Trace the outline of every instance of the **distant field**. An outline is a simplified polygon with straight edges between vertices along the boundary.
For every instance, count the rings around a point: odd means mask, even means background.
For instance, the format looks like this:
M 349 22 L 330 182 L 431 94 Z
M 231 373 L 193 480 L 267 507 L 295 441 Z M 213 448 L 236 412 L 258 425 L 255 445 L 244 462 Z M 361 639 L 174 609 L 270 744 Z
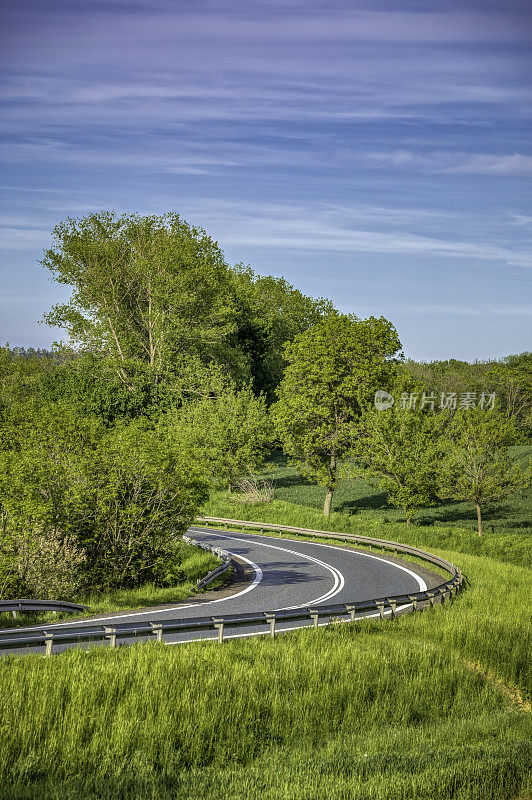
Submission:
M 369 535 L 434 549 L 450 549 L 461 552 L 488 556 L 497 560 L 532 567 L 532 488 L 518 493 L 504 502 L 486 507 L 484 515 L 485 529 L 483 538 L 477 537 L 475 508 L 470 503 L 445 503 L 435 507 L 421 509 L 410 528 L 406 527 L 402 511 L 387 504 L 386 495 L 364 481 L 341 480 L 333 500 L 333 511 L 328 525 L 321 512 L 325 490 L 305 480 L 293 469 L 287 466 L 285 457 L 278 455 L 269 461 L 262 475 L 275 483 L 274 499 L 271 503 L 253 504 L 239 502 L 238 493 L 216 492 L 201 511 L 206 515 L 272 522 L 283 522 L 288 525 Z M 511 449 L 524 465 L 532 455 L 532 445 Z
M 333 510 L 348 515 L 360 514 L 371 515 L 384 522 L 401 522 L 404 518 L 403 511 L 388 504 L 385 493 L 364 480 L 340 480 L 333 498 Z M 306 507 L 322 509 L 326 491 L 301 477 L 296 470 L 287 465 L 287 458 L 281 454 L 277 454 L 267 462 L 263 475 L 275 482 L 275 498 Z M 532 533 L 532 488 L 510 498 L 503 503 L 487 507 L 484 517 L 487 532 L 505 530 L 512 530 L 518 533 Z M 416 523 L 424 526 L 442 523 L 447 526 L 476 528 L 476 516 L 473 504 L 448 502 L 434 507 L 421 509 L 414 519 Z M 524 466 L 532 457 L 532 445 L 511 448 L 511 452 Z

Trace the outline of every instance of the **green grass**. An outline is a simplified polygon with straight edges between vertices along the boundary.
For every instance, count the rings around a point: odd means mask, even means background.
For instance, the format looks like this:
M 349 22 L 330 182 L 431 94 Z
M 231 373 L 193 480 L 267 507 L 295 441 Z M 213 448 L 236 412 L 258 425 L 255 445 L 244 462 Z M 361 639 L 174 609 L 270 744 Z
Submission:
M 82 594 L 72 600 L 90 608 L 86 614 L 71 614 L 67 616 L 70 621 L 96 614 L 110 613 L 172 603 L 182 601 L 195 593 L 197 581 L 219 565 L 219 560 L 212 554 L 189 545 L 183 545 L 179 570 L 182 579 L 171 587 L 158 587 L 151 583 L 147 583 L 138 587 L 98 593 Z M 21 613 L 16 621 L 8 614 L 0 614 L 0 628 L 21 627 L 46 622 L 57 622 L 57 618 L 53 613 Z M 226 575 L 207 586 L 209 591 L 227 579 Z
M 263 474 L 275 482 L 275 494 L 273 502 L 260 504 L 245 504 L 225 492 L 214 493 L 202 510 L 202 515 L 268 522 L 371 536 L 388 539 L 431 549 L 452 549 L 465 553 L 487 556 L 505 562 L 532 566 L 532 488 L 518 493 L 503 503 L 487 507 L 485 514 L 485 532 L 483 537 L 476 536 L 476 512 L 469 503 L 443 504 L 434 508 L 422 509 L 412 525 L 407 528 L 401 511 L 387 505 L 385 495 L 363 481 L 342 480 L 335 493 L 330 521 L 327 523 L 321 512 L 325 490 L 307 481 L 286 464 L 286 458 L 278 455 L 270 460 Z M 515 455 L 525 463 L 532 457 L 532 446 L 513 448 Z
M 419 544 L 458 564 L 468 578 L 468 588 L 449 605 L 383 623 L 369 620 L 283 634 L 274 641 L 261 637 L 212 643 L 166 646 L 153 643 L 115 650 L 69 651 L 47 659 L 33 655 L 0 659 L 0 775 L 6 800 L 112 800 L 203 800 L 206 796 L 229 800 L 516 800 L 532 797 L 531 661 L 532 631 L 530 614 L 532 537 L 513 523 L 526 516 L 523 497 L 503 506 L 496 532 L 479 541 L 472 524 L 450 519 L 407 527 L 388 509 L 361 507 L 353 513 L 334 511 L 329 528 Z M 316 499 L 320 490 L 294 480 L 280 485 L 273 503 L 249 507 L 219 492 L 204 509 L 205 514 L 266 521 L 312 528 L 324 527 Z M 348 490 L 364 498 L 364 487 L 358 484 Z M 282 496 L 281 488 L 296 494 Z
M 384 524 L 392 522 L 404 523 L 404 512 L 388 504 L 386 493 L 363 480 L 344 479 L 339 481 L 333 499 L 333 510 L 345 516 L 357 516 L 361 514 L 368 519 L 373 518 Z M 317 486 L 299 475 L 296 470 L 288 466 L 286 457 L 280 452 L 269 459 L 263 474 L 275 483 L 275 499 L 310 508 L 322 510 L 325 496 L 325 489 Z M 487 507 L 483 515 L 486 526 L 486 533 L 512 532 L 516 534 L 532 534 L 532 486 L 529 489 L 515 494 L 503 503 L 493 504 Z M 421 526 L 444 525 L 453 529 L 476 530 L 476 512 L 473 504 L 464 502 L 445 502 L 435 507 L 423 508 L 414 519 Z M 510 448 L 510 452 L 525 469 L 532 458 L 532 444 Z
M 532 766 L 530 713 L 527 705 L 531 684 L 528 654 L 531 643 L 528 607 L 530 576 L 527 570 L 472 556 L 462 556 L 472 586 L 452 605 L 385 624 L 366 622 L 282 635 L 274 642 L 264 638 L 182 646 L 142 645 L 117 650 L 71 651 L 50 659 L 11 656 L 0 663 L 0 776 L 8 798 L 203 798 L 207 793 L 219 798 L 367 798 L 373 800 L 452 798 L 483 800 L 524 797 L 532 789 L 526 780 Z

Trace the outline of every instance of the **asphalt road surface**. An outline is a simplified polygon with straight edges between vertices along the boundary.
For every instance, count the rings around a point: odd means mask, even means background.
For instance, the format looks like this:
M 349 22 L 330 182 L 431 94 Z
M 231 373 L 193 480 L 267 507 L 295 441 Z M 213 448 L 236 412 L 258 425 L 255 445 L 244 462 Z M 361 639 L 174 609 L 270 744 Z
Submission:
M 113 614 L 76 621 L 14 629 L 12 635 L 24 635 L 31 631 L 52 630 L 56 632 L 105 625 L 128 627 L 142 622 L 230 615 L 369 600 L 380 597 L 419 592 L 435 585 L 442 580 L 426 569 L 391 558 L 359 551 L 350 548 L 254 534 L 236 533 L 193 527 L 187 533 L 202 543 L 227 550 L 238 564 L 236 584 L 224 591 L 210 592 L 173 605 L 119 614 Z M 216 631 L 188 632 L 165 636 L 165 644 L 177 644 L 200 639 L 217 639 Z M 225 625 L 224 638 L 257 635 L 268 632 L 269 628 L 232 628 Z M 278 631 L 311 625 L 311 621 L 280 623 Z M 54 645 L 54 653 L 77 644 Z M 135 641 L 132 637 L 119 640 L 121 644 Z M 29 648 L 12 651 L 18 653 L 29 652 Z M 99 642 L 94 645 L 80 644 L 84 648 L 103 644 Z

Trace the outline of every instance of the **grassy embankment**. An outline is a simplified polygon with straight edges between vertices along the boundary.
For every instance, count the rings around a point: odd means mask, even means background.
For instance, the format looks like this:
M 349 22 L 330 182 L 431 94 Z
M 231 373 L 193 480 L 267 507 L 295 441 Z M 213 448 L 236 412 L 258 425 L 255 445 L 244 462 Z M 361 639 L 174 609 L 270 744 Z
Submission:
M 286 634 L 273 641 L 264 638 L 172 647 L 150 643 L 115 651 L 67 652 L 46 660 L 35 655 L 0 660 L 0 774 L 6 798 L 56 798 L 92 800 L 98 798 L 228 798 L 237 799 L 426 800 L 514 800 L 531 797 L 531 678 L 530 570 L 521 564 L 530 559 L 530 540 L 513 525 L 522 521 L 524 498 L 518 499 L 513 512 L 507 503 L 498 515 L 496 543 L 476 543 L 473 521 L 411 526 L 382 520 L 383 510 L 374 508 L 331 519 L 332 530 L 342 522 L 390 539 L 416 541 L 459 564 L 469 579 L 469 587 L 452 605 L 380 624 L 370 621 Z M 319 528 L 319 512 L 281 498 L 269 506 L 247 507 L 219 494 L 204 511 L 214 515 L 261 518 Z M 310 490 L 294 479 L 287 488 L 292 492 Z M 358 485 L 353 492 L 353 503 L 366 490 Z
M 181 552 L 181 559 L 176 575 L 176 581 L 172 586 L 160 587 L 147 583 L 137 587 L 98 593 L 94 592 L 82 594 L 72 600 L 90 608 L 86 614 L 68 614 L 68 621 L 93 615 L 178 602 L 187 598 L 194 594 L 197 581 L 219 565 L 219 561 L 213 554 L 185 544 Z M 57 617 L 51 613 L 23 613 L 15 621 L 9 614 L 0 614 L 0 628 L 21 627 L 46 622 L 57 622 Z M 209 590 L 226 579 L 222 578 L 208 586 Z

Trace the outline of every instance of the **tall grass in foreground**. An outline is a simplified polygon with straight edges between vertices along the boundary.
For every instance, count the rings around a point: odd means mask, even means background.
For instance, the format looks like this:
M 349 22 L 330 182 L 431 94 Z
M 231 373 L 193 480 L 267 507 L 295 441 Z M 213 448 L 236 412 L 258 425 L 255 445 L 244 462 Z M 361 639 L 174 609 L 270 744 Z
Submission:
M 117 650 L 69 651 L 46 660 L 34 655 L 4 658 L 0 663 L 0 776 L 7 798 L 204 798 L 317 798 L 377 800 L 508 800 L 530 794 L 528 779 L 532 765 L 528 657 L 530 645 L 529 605 L 530 573 L 525 569 L 462 555 L 459 562 L 471 581 L 470 588 L 450 606 L 383 624 L 369 621 L 281 635 L 275 642 L 264 638 L 182 646 L 147 644 Z

